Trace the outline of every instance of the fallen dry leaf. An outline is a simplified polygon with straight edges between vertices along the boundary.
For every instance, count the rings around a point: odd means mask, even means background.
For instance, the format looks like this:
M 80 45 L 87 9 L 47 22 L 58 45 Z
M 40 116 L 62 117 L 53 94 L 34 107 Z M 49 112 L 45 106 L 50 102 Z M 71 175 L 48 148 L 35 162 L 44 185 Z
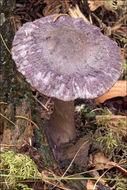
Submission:
M 96 9 L 104 4 L 104 2 L 100 0 L 99 1 L 97 0 L 94 1 L 88 0 L 88 4 L 91 11 L 95 11 Z
M 69 15 L 73 18 L 82 18 L 86 23 L 90 23 L 89 22 L 88 20 L 80 10 L 78 5 L 76 3 L 75 7 L 70 7 L 69 10 Z
M 68 158 L 73 159 L 77 152 L 78 152 L 77 156 L 75 157 L 74 162 L 79 164 L 81 165 L 85 165 L 83 164 L 87 163 L 88 159 L 88 154 L 89 146 L 90 144 L 88 139 L 90 139 L 90 136 L 84 136 L 84 137 L 80 139 L 76 142 L 77 143 L 73 145 L 67 149 L 65 145 L 65 150 L 63 152 L 63 159 Z M 82 145 L 83 145 L 83 146 L 79 152 L 79 150 Z
M 106 93 L 102 96 L 98 98 L 95 100 L 96 104 L 102 103 L 109 99 L 117 97 L 122 97 L 127 96 L 127 81 L 126 81 L 121 80 L 117 81 L 113 87 Z
M 102 154 L 104 153 L 99 152 L 97 153 L 93 156 L 93 164 L 94 164 L 96 169 L 98 170 L 109 169 L 111 166 L 112 168 L 112 165 L 110 161 Z
M 99 152 L 97 153 L 93 156 L 93 164 L 95 165 L 95 169 L 100 170 L 106 169 L 110 169 L 110 168 L 114 167 L 121 171 L 126 177 L 127 175 L 127 170 L 126 170 L 123 168 L 118 164 L 114 162 L 109 161 L 103 154 L 104 153 Z
M 104 0 L 106 1 L 102 0 L 88 0 L 88 4 L 91 11 L 95 11 L 98 7 L 103 6 L 106 10 L 114 12 L 114 11 L 118 9 L 122 6 L 124 5 L 124 1 L 117 1 L 116 5 L 113 0 Z
M 88 180 L 87 185 L 86 186 L 87 190 L 92 190 L 94 187 L 95 182 L 91 181 L 93 180 Z M 96 186 L 95 190 L 98 190 L 98 187 Z

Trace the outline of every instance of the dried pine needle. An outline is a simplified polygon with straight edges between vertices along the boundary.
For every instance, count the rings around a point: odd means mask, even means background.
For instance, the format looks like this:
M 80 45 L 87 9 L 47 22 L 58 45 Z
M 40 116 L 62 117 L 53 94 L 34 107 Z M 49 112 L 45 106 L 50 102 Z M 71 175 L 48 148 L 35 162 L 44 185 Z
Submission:
M 61 16 L 68 16 L 70 15 L 63 13 L 59 13 L 61 14 L 56 15 L 54 19 L 53 18 L 53 22 L 57 22 L 55 21 Z
M 13 122 L 1 113 L 0 112 L 0 116 L 1 116 L 12 124 L 16 127 L 15 123 Z
M 0 144 L 0 146 L 3 146 L 12 147 L 17 145 L 9 144 Z
M 8 52 L 11 54 L 11 52 L 7 46 L 3 37 L 1 33 L 0 32 L 0 36 L 3 43 Z
M 39 128 L 37 124 L 30 119 L 27 118 L 23 116 L 14 116 L 18 119 L 24 119 L 30 122 L 39 130 Z M 11 123 L 16 127 L 17 127 L 14 122 L 13 122 L 1 113 L 0 112 L 0 116 L 1 116 L 5 119 Z
M 30 122 L 39 130 L 39 128 L 37 124 L 30 119 L 27 118 L 23 116 L 14 116 L 18 119 L 24 119 Z

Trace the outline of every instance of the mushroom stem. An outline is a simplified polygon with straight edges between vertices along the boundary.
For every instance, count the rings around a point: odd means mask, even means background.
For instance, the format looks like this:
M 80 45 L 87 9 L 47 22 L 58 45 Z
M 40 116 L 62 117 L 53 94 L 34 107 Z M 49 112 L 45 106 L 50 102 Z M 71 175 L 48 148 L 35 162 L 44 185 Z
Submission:
M 53 114 L 52 114 L 50 119 L 47 123 L 46 128 L 46 132 L 48 136 L 50 144 L 53 146 L 55 145 L 58 147 L 62 144 L 66 143 L 75 138 L 76 134 L 74 122 L 74 101 L 63 101 L 58 99 L 54 99 L 54 110 Z

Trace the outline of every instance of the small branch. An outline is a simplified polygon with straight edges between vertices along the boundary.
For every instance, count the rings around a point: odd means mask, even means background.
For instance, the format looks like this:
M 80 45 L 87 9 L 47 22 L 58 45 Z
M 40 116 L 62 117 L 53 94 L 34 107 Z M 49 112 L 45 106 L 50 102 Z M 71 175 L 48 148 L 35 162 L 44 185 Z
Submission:
M 90 22 L 88 20 L 83 14 L 80 10 L 77 4 L 75 7 L 71 8 L 69 8 L 69 15 L 74 18 L 82 18 L 85 22 L 90 24 Z
M 1 113 L 0 112 L 0 116 L 1 116 L 12 124 L 16 127 L 15 123 L 13 122 Z
M 18 119 L 24 119 L 30 122 L 39 130 L 39 128 L 37 124 L 30 119 L 27 118 L 23 116 L 14 116 Z
M 73 163 L 76 157 L 82 148 L 87 142 L 88 144 L 88 141 L 85 141 L 80 147 L 76 153 L 70 164 L 66 170 L 61 177 L 62 179 L 64 177 L 69 170 Z M 61 179 L 53 188 L 54 189 L 58 184 L 59 182 L 60 184 Z
M 34 96 L 33 96 L 36 101 L 45 109 L 48 111 L 50 110 L 43 104 Z
M 11 52 L 7 46 L 3 37 L 1 33 L 0 32 L 0 36 L 3 43 L 8 52 L 11 54 Z
M 97 183 L 98 183 L 103 176 L 112 168 L 114 167 L 112 166 L 104 172 L 97 180 L 92 190 L 95 190 L 96 188 Z

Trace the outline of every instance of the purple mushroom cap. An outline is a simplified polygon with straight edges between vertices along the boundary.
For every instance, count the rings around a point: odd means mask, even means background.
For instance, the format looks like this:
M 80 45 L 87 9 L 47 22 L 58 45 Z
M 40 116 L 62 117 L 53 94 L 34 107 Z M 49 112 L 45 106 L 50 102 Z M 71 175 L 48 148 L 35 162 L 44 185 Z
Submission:
M 56 15 L 51 15 L 25 24 L 17 31 L 13 42 L 12 53 L 12 57 L 17 65 L 17 69 L 25 76 L 27 81 L 35 88 L 40 92 L 48 96 L 57 98 L 61 100 L 68 101 L 73 100 L 77 98 L 92 99 L 100 96 L 110 89 L 118 79 L 121 73 L 122 67 L 122 61 L 120 48 L 118 47 L 116 43 L 106 36 L 101 33 L 100 29 L 92 25 L 85 23 L 82 19 L 78 19 L 72 18 L 68 16 L 60 16 L 54 23 L 53 20 Z

